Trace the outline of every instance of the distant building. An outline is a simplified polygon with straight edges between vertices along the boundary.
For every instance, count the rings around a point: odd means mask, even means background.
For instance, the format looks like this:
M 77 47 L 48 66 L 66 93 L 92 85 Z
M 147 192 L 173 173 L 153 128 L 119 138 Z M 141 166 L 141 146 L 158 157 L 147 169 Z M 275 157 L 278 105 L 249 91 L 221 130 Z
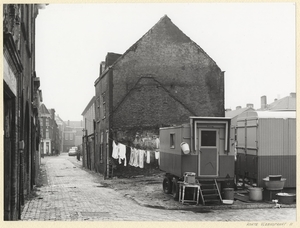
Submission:
M 82 143 L 82 156 L 83 166 L 89 169 L 95 168 L 94 167 L 93 162 L 94 160 L 92 159 L 94 154 L 95 149 L 94 142 L 95 121 L 95 95 L 90 101 L 84 110 L 82 114 L 83 118 L 84 132 L 84 137 Z
M 225 117 L 230 117 L 231 119 L 231 125 L 236 125 L 237 117 L 241 114 L 245 112 L 252 111 L 254 111 L 255 110 L 253 104 L 247 104 L 246 107 L 242 108 L 241 106 L 237 106 L 235 110 L 226 110 L 225 113 Z
M 95 122 L 94 124 L 95 118 L 95 96 L 93 96 L 93 97 L 88 104 L 81 115 L 83 116 L 83 125 L 85 133 L 83 134 L 88 135 L 95 133 L 94 132 L 94 128 Z
M 63 152 L 64 150 L 63 151 L 64 136 L 64 132 L 65 124 L 63 120 L 58 116 L 60 115 L 56 115 L 55 118 L 56 122 L 58 126 L 59 138 L 60 142 L 59 153 Z
M 44 103 L 40 107 L 40 133 L 41 137 L 40 152 L 42 156 L 47 155 L 55 155 L 59 153 L 59 150 L 61 142 L 59 140 L 59 133 L 57 124 L 55 120 L 55 110 L 53 109 L 48 110 Z
M 267 102 L 267 98 L 266 96 L 262 96 L 261 99 L 261 108 L 257 110 L 264 111 L 264 110 L 283 111 L 295 111 L 296 109 L 296 93 L 290 93 L 290 95 L 280 99 L 275 99 L 272 103 L 268 104 Z
M 81 121 L 71 121 L 69 120 L 64 122 L 65 124 L 64 130 L 63 145 L 63 150 L 64 152 L 68 152 L 70 148 L 75 146 L 79 146 L 82 144 L 83 130 L 83 122 Z

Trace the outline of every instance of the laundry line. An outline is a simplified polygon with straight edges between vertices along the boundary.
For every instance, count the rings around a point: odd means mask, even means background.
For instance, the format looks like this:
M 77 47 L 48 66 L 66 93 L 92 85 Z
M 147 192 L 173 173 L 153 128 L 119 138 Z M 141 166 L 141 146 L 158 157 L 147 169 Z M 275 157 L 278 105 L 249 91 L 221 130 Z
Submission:
M 132 146 L 128 146 L 122 143 L 116 143 L 116 141 L 112 139 L 113 150 L 112 154 L 112 158 L 117 159 L 119 160 L 119 164 L 122 164 L 122 160 L 124 160 L 124 166 L 127 166 L 126 151 L 126 147 L 131 149 L 130 150 L 130 158 L 128 164 L 132 166 L 137 167 L 144 168 L 144 162 L 146 161 L 147 164 L 150 164 L 150 156 L 151 158 L 150 152 L 155 153 L 155 159 L 159 161 L 159 156 L 160 152 L 158 151 L 159 147 L 158 149 L 154 151 L 148 150 L 139 149 Z

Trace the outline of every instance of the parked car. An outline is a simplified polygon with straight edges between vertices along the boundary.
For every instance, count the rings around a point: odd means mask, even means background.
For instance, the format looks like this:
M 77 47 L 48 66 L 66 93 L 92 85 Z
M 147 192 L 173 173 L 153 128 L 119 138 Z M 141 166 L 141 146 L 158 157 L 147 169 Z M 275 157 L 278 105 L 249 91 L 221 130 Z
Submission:
M 76 156 L 77 154 L 77 150 L 73 148 L 69 149 L 68 155 L 71 156 Z

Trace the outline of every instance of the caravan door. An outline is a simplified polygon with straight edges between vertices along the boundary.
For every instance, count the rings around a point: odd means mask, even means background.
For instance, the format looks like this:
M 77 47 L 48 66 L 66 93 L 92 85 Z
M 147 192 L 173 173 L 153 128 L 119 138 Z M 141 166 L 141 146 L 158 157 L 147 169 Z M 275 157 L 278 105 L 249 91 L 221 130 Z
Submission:
M 217 129 L 199 129 L 199 160 L 198 165 L 199 163 L 198 174 L 199 176 L 208 177 L 214 177 L 218 176 L 219 159 L 218 152 L 218 140 L 219 130 Z

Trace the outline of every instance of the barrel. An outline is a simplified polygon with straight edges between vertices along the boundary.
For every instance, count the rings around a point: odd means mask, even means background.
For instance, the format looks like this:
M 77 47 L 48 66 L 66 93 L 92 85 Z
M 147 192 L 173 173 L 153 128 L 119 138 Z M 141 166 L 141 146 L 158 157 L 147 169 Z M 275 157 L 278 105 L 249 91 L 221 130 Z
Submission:
M 263 198 L 262 193 L 263 189 L 258 187 L 253 187 L 248 189 L 249 191 L 249 200 L 254 201 L 261 201 Z
M 232 188 L 224 188 L 223 191 L 223 199 L 234 200 L 234 189 Z

